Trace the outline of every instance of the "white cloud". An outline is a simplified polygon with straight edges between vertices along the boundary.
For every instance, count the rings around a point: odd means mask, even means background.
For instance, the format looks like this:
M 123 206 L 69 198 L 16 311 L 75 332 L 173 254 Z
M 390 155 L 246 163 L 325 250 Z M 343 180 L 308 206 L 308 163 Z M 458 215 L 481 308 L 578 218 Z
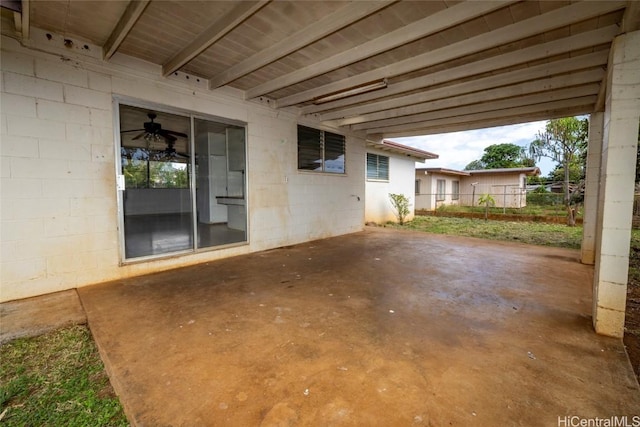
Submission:
M 470 162 L 481 158 L 486 147 L 494 144 L 511 143 L 522 146 L 526 145 L 533 141 L 539 131 L 543 131 L 546 123 L 545 121 L 528 123 L 451 133 L 434 135 L 398 138 L 393 138 L 393 141 L 409 146 L 432 152 L 439 155 L 439 159 L 426 161 L 421 167 L 442 167 L 461 170 Z M 547 175 L 554 167 L 553 162 L 544 159 L 537 164 L 541 169 L 542 175 Z

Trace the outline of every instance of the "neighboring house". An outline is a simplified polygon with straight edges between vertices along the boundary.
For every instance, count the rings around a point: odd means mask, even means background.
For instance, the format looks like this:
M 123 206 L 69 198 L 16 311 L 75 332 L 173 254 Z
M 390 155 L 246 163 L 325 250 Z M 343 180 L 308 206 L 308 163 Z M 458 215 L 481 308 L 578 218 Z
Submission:
M 460 171 L 442 168 L 417 168 L 415 174 L 416 210 L 434 210 L 440 206 L 447 205 L 475 206 L 482 195 L 487 194 L 491 195 L 495 201 L 495 207 L 521 208 L 526 206 L 526 188 L 527 176 L 535 176 L 540 174 L 539 168 L 535 167 L 513 168 Z
M 468 172 L 442 168 L 421 168 L 415 170 L 415 194 L 416 202 L 415 209 L 422 210 L 433 210 L 442 205 L 456 205 L 460 204 L 460 183 L 462 178 L 470 176 Z
M 406 217 L 407 221 L 414 217 L 414 205 L 415 207 L 413 180 L 416 160 L 422 162 L 428 159 L 437 159 L 438 155 L 386 140 L 379 143 L 367 142 L 366 165 L 365 206 L 365 221 L 379 223 L 397 220 L 396 213 L 391 204 L 389 196 L 390 193 L 406 195 L 410 202 L 410 214 Z

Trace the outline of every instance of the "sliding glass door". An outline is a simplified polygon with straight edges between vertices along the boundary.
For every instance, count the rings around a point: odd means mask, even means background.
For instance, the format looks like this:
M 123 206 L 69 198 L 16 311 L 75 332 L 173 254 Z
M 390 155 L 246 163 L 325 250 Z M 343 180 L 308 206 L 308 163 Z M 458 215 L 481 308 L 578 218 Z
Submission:
M 120 122 L 120 166 L 122 233 L 125 260 L 158 256 L 214 247 L 247 241 L 246 223 L 245 130 L 244 126 L 199 118 L 186 114 L 177 114 L 120 104 L 118 109 Z

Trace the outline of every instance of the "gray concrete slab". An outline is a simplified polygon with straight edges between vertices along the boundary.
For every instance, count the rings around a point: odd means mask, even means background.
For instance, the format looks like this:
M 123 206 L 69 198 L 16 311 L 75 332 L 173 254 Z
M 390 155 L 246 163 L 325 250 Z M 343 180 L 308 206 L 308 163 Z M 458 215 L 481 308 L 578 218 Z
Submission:
M 576 416 L 585 418 L 640 415 L 640 391 L 621 341 L 594 334 L 591 323 L 591 298 L 592 268 L 579 263 L 577 251 L 374 228 L 360 233 L 79 289 L 92 331 L 115 387 L 134 425 L 161 426 L 223 425 L 227 426 L 404 425 L 547 425 L 558 426 L 558 417 Z
M 36 297 L 0 303 L 0 344 L 16 338 L 39 335 L 61 327 L 86 323 L 86 317 L 76 290 L 72 289 Z

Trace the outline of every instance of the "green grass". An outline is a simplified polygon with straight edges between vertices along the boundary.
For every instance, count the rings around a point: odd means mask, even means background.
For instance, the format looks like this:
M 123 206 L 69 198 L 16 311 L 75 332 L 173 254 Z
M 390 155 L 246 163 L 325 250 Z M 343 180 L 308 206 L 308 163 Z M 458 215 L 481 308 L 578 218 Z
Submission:
M 89 331 L 86 326 L 75 326 L 55 331 L 38 337 L 18 339 L 0 346 L 0 423 L 7 426 L 127 426 L 128 422 L 110 384 L 103 365 Z
M 565 225 L 534 222 L 516 222 L 461 218 L 424 216 L 416 216 L 413 221 L 407 223 L 403 226 L 391 223 L 387 224 L 388 227 L 398 228 L 442 234 L 446 234 L 506 241 L 514 241 L 529 244 L 579 249 L 582 237 L 582 226 L 570 227 Z

